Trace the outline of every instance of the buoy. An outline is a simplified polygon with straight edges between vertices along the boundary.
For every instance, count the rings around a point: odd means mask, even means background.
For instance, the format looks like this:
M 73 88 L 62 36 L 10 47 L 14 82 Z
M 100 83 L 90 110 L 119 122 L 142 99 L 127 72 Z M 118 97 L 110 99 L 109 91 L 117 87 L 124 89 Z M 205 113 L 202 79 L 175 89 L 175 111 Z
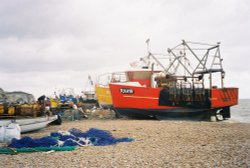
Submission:
M 217 121 L 216 116 L 212 115 L 210 117 L 210 121 L 212 122 L 216 122 Z
M 219 114 L 217 115 L 216 116 L 216 117 L 218 121 L 222 121 L 223 120 L 223 116 Z

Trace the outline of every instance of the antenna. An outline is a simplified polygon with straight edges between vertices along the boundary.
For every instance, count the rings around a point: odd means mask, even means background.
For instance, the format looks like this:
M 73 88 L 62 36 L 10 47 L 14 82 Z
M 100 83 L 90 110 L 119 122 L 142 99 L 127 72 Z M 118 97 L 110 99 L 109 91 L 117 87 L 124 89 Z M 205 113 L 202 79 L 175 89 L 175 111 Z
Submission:
M 150 53 L 149 50 L 149 45 L 150 39 L 149 37 L 146 41 L 147 45 L 147 49 L 148 53 Z

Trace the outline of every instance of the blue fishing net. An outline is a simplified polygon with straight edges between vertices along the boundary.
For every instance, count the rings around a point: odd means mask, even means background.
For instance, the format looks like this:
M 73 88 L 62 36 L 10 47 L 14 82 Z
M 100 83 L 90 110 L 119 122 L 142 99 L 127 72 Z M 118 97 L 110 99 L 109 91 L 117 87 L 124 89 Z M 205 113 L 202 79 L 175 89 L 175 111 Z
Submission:
M 102 146 L 111 145 L 115 144 L 119 142 L 130 142 L 134 139 L 128 138 L 117 138 L 113 137 L 111 133 L 107 131 L 102 130 L 94 128 L 90 128 L 86 133 L 83 133 L 83 135 L 88 137 L 92 143 L 93 145 L 98 146 Z M 72 135 L 76 134 L 80 134 L 81 136 L 81 131 L 76 129 L 72 129 L 68 131 L 71 132 Z
M 8 147 L 15 148 L 26 148 L 43 147 L 47 147 L 56 146 L 58 143 L 58 141 L 53 138 L 49 136 L 47 136 L 40 138 L 34 139 L 30 137 L 26 136 L 27 137 L 24 137 L 19 140 L 18 140 L 14 138 L 11 143 Z
M 68 140 L 65 140 L 63 146 L 79 146 L 79 143 L 70 139 L 66 139 Z
M 40 138 L 34 139 L 30 137 L 24 137 L 19 140 L 15 139 L 14 138 L 9 146 L 9 147 L 16 148 L 28 148 L 41 147 L 62 146 L 76 146 L 89 145 L 100 146 L 113 145 L 117 143 L 124 142 L 130 142 L 134 140 L 135 139 L 129 138 L 117 138 L 113 137 L 111 133 L 109 131 L 101 130 L 96 128 L 92 128 L 85 132 L 75 128 L 73 128 L 65 132 L 53 132 L 49 135 L 51 136 L 47 136 Z

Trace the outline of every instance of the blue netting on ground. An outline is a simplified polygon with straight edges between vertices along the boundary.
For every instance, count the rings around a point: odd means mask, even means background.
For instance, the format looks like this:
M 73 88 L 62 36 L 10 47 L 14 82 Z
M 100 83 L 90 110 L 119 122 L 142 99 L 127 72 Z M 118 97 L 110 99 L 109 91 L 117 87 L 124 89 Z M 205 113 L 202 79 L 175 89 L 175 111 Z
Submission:
M 85 132 L 82 132 L 82 131 L 78 129 L 73 128 L 65 132 L 59 132 L 61 131 L 51 133 L 50 136 L 46 136 L 41 138 L 34 139 L 30 137 L 24 137 L 19 140 L 15 139 L 14 138 L 9 146 L 9 147 L 14 148 L 28 148 L 41 147 L 62 146 L 84 146 L 88 145 L 101 146 L 112 145 L 121 142 L 130 142 L 134 140 L 135 139 L 129 138 L 117 138 L 113 137 L 111 133 L 109 131 L 101 130 L 96 128 L 92 128 Z
M 52 137 L 51 136 L 47 136 L 45 137 L 34 139 L 30 137 L 24 137 L 19 140 L 15 139 L 12 139 L 12 141 L 10 145 L 9 146 L 9 147 L 16 148 L 28 148 L 41 147 L 45 147 L 56 146 L 58 143 L 58 141 Z
M 69 132 L 73 135 L 77 137 L 88 138 L 90 138 L 89 139 L 93 145 L 98 146 L 112 145 L 121 142 L 130 142 L 134 140 L 130 138 L 114 138 L 110 132 L 94 128 L 92 128 L 85 132 L 83 132 L 80 130 L 74 128 L 69 130 Z

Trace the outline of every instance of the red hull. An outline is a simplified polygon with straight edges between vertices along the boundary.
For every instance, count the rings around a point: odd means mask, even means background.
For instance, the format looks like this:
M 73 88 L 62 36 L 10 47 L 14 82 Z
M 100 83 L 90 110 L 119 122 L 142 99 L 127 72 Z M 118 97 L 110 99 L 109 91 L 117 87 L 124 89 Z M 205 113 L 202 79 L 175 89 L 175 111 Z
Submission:
M 224 88 L 222 89 L 212 89 L 211 92 L 211 106 L 212 108 L 221 107 L 237 105 L 238 103 L 238 88 Z
M 178 108 L 180 107 L 166 106 L 159 106 L 159 96 L 161 89 L 159 88 L 140 87 L 136 86 L 132 86 L 117 84 L 110 84 L 110 89 L 113 100 L 113 106 L 119 108 L 137 108 L 156 109 L 164 109 L 168 108 L 170 109 L 174 108 Z M 135 92 L 133 94 L 129 93 L 121 93 L 121 89 L 131 89 Z
M 171 113 L 180 114 L 193 113 L 197 113 L 201 114 L 202 113 L 207 114 L 208 111 L 213 112 L 217 111 L 219 109 L 228 108 L 230 106 L 236 105 L 238 102 L 238 89 L 236 88 L 214 89 L 210 90 L 209 96 L 207 99 L 209 103 L 206 104 L 206 106 L 197 106 L 193 107 L 189 106 L 183 106 L 179 104 L 175 105 L 174 104 L 170 105 L 159 105 L 160 95 L 162 88 L 156 88 L 144 87 L 132 86 L 124 84 L 119 83 L 115 84 L 113 83 L 109 85 L 110 87 L 111 93 L 113 100 L 113 104 L 114 108 L 118 111 L 126 111 L 127 114 L 130 111 L 136 111 L 140 110 L 143 115 L 143 110 L 148 115 L 155 115 L 157 110 L 163 117 L 163 113 L 167 114 Z M 230 113 L 228 118 L 230 118 Z M 152 111 L 152 113 L 149 112 Z

